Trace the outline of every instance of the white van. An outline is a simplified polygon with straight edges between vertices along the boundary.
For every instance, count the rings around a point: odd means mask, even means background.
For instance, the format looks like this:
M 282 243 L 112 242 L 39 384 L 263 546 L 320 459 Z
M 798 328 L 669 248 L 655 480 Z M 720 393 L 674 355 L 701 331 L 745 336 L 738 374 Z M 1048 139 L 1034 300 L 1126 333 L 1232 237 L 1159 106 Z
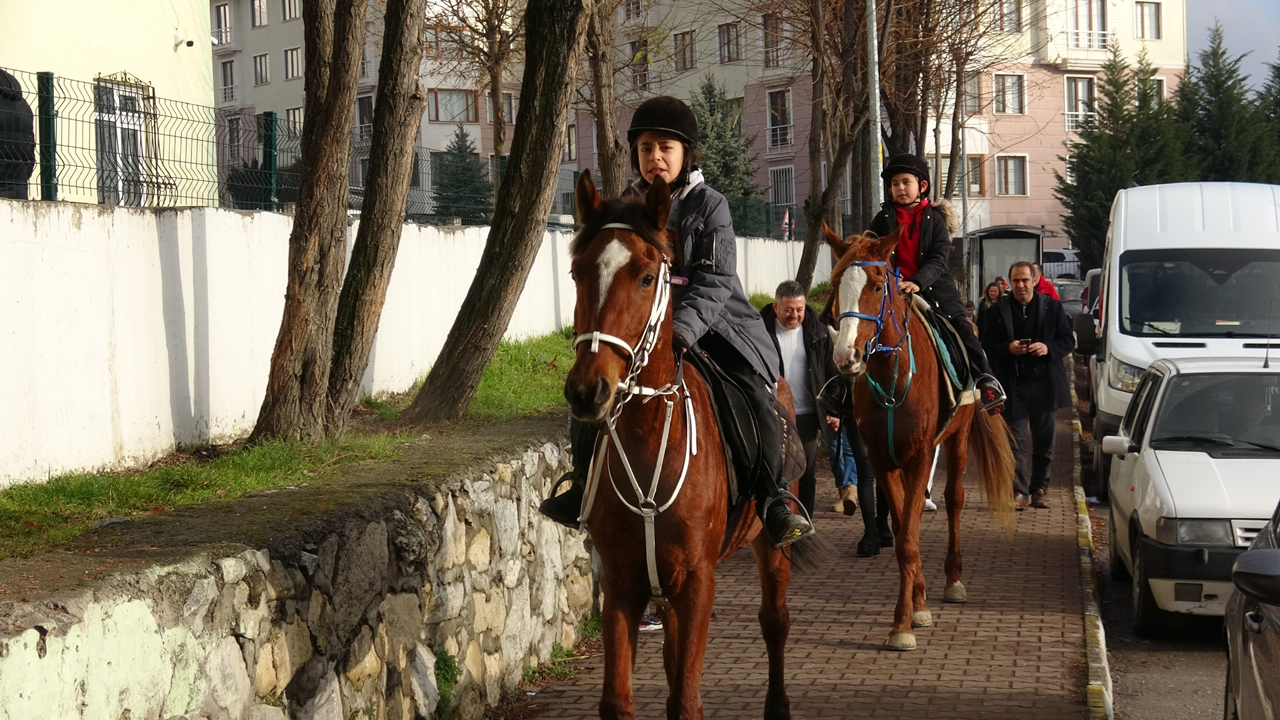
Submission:
M 1148 366 L 1159 358 L 1204 357 L 1258 357 L 1260 362 L 1271 337 L 1280 337 L 1280 209 L 1280 186 L 1238 183 L 1183 183 L 1123 189 L 1113 202 L 1103 262 L 1102 302 L 1098 341 L 1094 348 L 1096 361 L 1091 383 L 1095 413 L 1094 438 L 1115 435 L 1134 391 Z M 1094 467 L 1100 480 L 1110 477 L 1110 458 L 1094 442 Z M 1273 355 L 1280 351 L 1280 341 L 1270 342 Z

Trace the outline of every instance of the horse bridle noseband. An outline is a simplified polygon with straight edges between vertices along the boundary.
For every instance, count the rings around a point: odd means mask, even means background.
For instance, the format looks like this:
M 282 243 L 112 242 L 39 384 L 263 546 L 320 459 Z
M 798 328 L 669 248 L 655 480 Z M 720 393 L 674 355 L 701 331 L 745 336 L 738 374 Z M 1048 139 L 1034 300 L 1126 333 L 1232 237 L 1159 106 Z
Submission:
M 895 267 L 891 269 L 887 261 L 855 261 L 845 267 L 885 267 L 887 271 L 887 286 L 882 294 L 880 310 L 877 315 L 873 315 L 852 311 L 841 313 L 836 319 L 837 327 L 840 320 L 849 317 L 874 323 L 877 331 L 866 344 L 865 353 L 868 358 L 875 352 L 893 352 L 901 347 L 905 335 L 903 328 L 888 302 L 891 295 L 897 291 L 901 282 L 901 271 Z M 892 346 L 886 346 L 878 343 L 886 320 L 892 320 L 900 336 L 899 344 Z
M 647 365 L 654 348 L 671 298 L 671 285 L 687 285 L 687 279 L 671 275 L 669 263 L 664 257 L 648 319 L 634 347 L 620 337 L 596 331 L 578 334 L 573 340 L 573 348 L 589 342 L 589 352 L 598 353 L 601 342 L 616 347 L 627 355 L 628 375 L 616 385 L 623 395 L 614 405 L 605 421 L 609 433 L 601 437 L 588 472 L 588 482 L 579 519 L 580 526 L 586 522 L 593 504 L 600 476 L 608 464 L 606 455 L 610 437 L 638 500 L 634 505 L 626 500 L 609 470 L 610 483 L 624 506 L 645 520 L 646 561 L 652 597 L 661 599 L 663 595 L 656 567 L 656 539 L 654 522 L 657 515 L 666 510 L 676 501 L 683 487 L 692 456 L 697 456 L 697 431 L 692 399 L 683 376 L 683 363 L 678 363 L 676 380 L 654 389 L 638 383 L 638 376 Z M 616 423 L 625 405 L 639 395 L 642 404 L 661 396 L 665 404 L 665 418 L 658 455 L 647 493 L 641 488 L 616 432 Z M 675 489 L 665 503 L 658 504 L 656 498 L 673 417 L 674 405 L 682 395 L 686 413 L 686 449 L 682 467 Z M 624 223 L 608 223 L 600 229 L 618 229 L 636 232 L 632 226 Z

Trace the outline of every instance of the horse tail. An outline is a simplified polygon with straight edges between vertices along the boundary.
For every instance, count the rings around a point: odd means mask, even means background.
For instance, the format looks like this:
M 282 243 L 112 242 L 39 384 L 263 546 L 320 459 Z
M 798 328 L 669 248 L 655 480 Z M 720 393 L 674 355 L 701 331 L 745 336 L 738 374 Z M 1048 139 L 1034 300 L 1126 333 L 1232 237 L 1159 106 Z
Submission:
M 794 543 L 784 550 L 787 554 L 793 570 L 801 574 L 805 574 L 825 567 L 829 559 L 835 556 L 834 547 L 824 539 L 820 533 L 815 533 Z
M 1015 527 L 1015 510 L 1013 500 L 1013 488 L 1015 465 L 1012 448 L 1013 437 L 1010 429 L 1002 415 L 991 415 L 975 407 L 969 430 L 969 446 L 974 452 L 988 505 L 994 510 L 1004 530 L 1011 536 Z

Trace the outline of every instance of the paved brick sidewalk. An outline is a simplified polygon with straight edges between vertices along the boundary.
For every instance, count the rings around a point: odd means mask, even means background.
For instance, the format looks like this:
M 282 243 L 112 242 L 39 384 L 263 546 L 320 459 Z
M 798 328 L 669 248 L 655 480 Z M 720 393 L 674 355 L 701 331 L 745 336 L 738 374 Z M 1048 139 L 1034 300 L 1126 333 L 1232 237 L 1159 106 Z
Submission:
M 829 474 L 819 477 L 818 529 L 837 550 L 828 570 L 793 578 L 789 601 L 793 623 L 787 650 L 788 689 L 794 718 L 962 718 L 1077 719 L 1086 716 L 1082 693 L 1084 643 L 1076 541 L 1075 507 L 1071 487 L 1071 428 L 1065 411 L 1059 420 L 1049 509 L 1020 511 L 1016 536 L 1010 542 L 983 506 L 976 476 L 966 478 L 968 501 L 962 522 L 965 581 L 970 600 L 966 605 L 941 604 L 946 533 L 945 513 L 926 513 L 922 527 L 922 552 L 935 626 L 917 631 L 918 650 L 906 654 L 881 650 L 890 630 L 897 585 L 896 563 L 891 553 L 868 559 L 855 557 L 855 546 L 862 533 L 862 522 L 830 511 L 835 498 Z M 760 588 L 750 551 L 743 550 L 719 566 L 715 618 L 712 623 L 702 688 L 706 718 L 761 718 L 768 662 L 756 619 Z M 576 679 L 547 688 L 536 697 L 537 717 L 573 720 L 596 718 L 603 664 L 598 658 L 584 665 Z M 666 689 L 661 662 L 661 632 L 642 633 L 634 681 L 638 718 L 663 718 Z

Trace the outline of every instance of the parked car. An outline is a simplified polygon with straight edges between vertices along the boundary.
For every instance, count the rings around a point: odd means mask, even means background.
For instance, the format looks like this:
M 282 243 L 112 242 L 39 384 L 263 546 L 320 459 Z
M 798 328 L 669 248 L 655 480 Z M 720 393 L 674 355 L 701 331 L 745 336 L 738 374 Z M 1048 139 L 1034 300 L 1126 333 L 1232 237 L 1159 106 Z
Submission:
M 1046 249 L 1041 252 L 1041 263 L 1044 275 L 1050 279 L 1065 278 L 1081 279 L 1079 254 L 1076 250 L 1069 248 L 1065 249 Z
M 1101 286 L 1101 268 L 1095 268 L 1086 272 L 1083 281 L 1085 287 L 1080 297 L 1081 309 L 1082 312 L 1091 312 L 1097 307 Z
M 1095 410 L 1094 437 L 1114 435 L 1146 367 L 1159 358 L 1196 357 L 1256 357 L 1260 364 L 1269 344 L 1275 354 L 1280 343 L 1266 341 L 1267 336 L 1280 331 L 1271 325 L 1272 303 L 1280 299 L 1280 186 L 1240 183 L 1184 183 L 1127 188 L 1118 192 L 1113 203 L 1102 265 L 1098 335 L 1091 346 L 1085 333 L 1076 332 L 1080 351 L 1091 358 L 1091 395 Z M 1095 442 L 1093 461 L 1096 478 L 1109 478 L 1110 459 Z
M 1227 603 L 1224 620 L 1228 660 L 1225 684 L 1223 717 L 1227 720 L 1273 717 L 1273 708 L 1280 704 L 1280 552 L 1277 531 L 1280 526 L 1280 504 L 1270 520 L 1258 533 L 1249 550 L 1238 557 L 1232 570 L 1232 578 L 1235 588 Z
M 1160 633 L 1167 612 L 1222 616 L 1231 588 L 1231 565 L 1268 520 L 1270 510 L 1280 501 L 1280 371 L 1251 358 L 1213 359 L 1162 359 L 1149 366 L 1141 379 L 1116 435 L 1104 436 L 1101 449 L 1114 458 L 1110 478 L 1109 552 L 1112 577 L 1132 580 L 1134 632 L 1142 637 Z
M 1061 278 L 1050 281 L 1058 291 L 1064 310 L 1073 318 L 1081 312 L 1081 306 L 1080 297 L 1087 288 L 1083 281 L 1067 278 Z

